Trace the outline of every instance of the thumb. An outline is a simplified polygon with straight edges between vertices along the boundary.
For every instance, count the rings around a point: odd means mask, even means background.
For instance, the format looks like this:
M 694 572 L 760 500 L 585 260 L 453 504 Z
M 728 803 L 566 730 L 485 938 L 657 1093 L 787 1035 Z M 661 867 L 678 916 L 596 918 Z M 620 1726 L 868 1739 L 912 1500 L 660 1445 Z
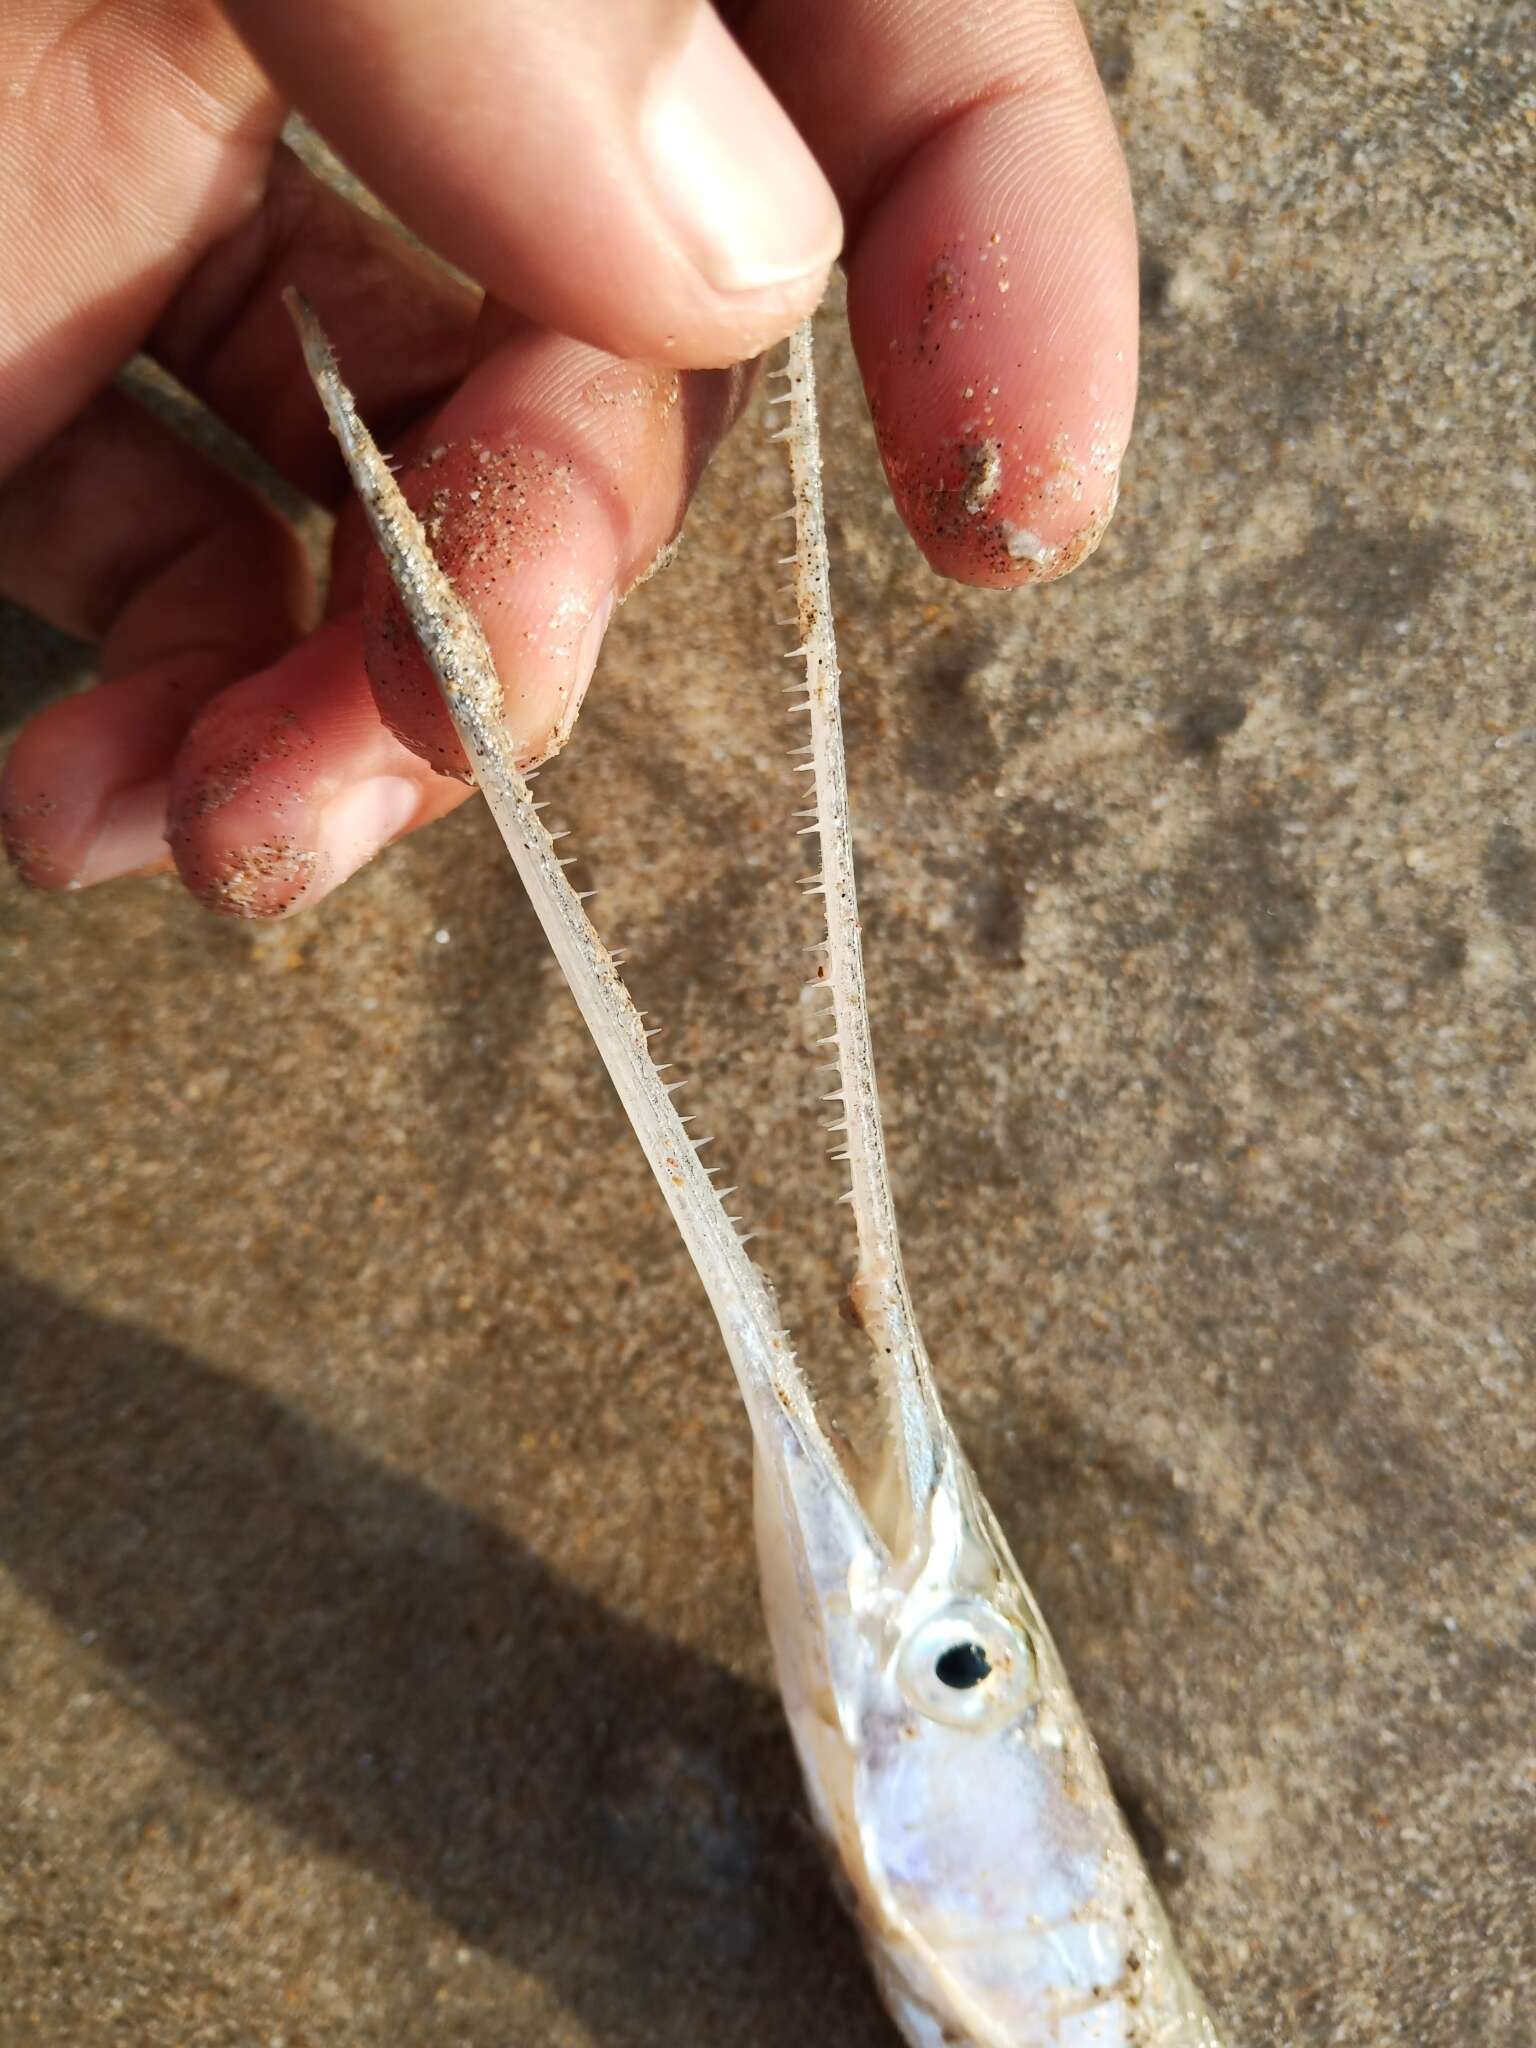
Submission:
M 831 188 L 788 117 L 706 0 L 483 0 L 330 0 L 224 0 L 231 17 L 270 73 L 374 191 L 414 230 L 498 297 L 535 321 L 618 355 L 687 367 L 735 362 L 767 348 L 816 304 L 841 241 L 840 215 Z

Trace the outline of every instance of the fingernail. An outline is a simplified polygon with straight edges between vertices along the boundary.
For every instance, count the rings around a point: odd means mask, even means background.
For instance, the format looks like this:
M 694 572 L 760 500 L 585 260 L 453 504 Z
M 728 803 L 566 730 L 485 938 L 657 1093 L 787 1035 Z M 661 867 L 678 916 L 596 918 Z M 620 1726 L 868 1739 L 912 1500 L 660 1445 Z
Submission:
M 321 871 L 329 888 L 345 880 L 405 829 L 420 808 L 421 792 L 415 782 L 403 776 L 383 775 L 363 780 L 332 799 L 319 817 L 318 850 L 325 858 Z
M 129 786 L 108 800 L 96 832 L 76 868 L 71 886 L 82 888 L 125 877 L 158 866 L 169 858 L 166 840 L 169 779 L 164 777 Z
M 562 698 L 558 717 L 534 753 L 529 756 L 524 765 L 529 768 L 541 765 L 561 751 L 569 738 L 597 664 L 616 600 L 615 593 L 611 590 L 602 597 L 575 646 L 571 678 Z
M 697 8 L 682 48 L 652 86 L 641 114 L 641 143 L 659 203 L 694 264 L 714 289 L 728 293 L 760 292 L 830 268 L 841 245 L 841 222 L 835 197 L 803 140 L 709 5 Z
M 584 629 L 576 651 L 574 683 L 558 724 L 554 750 L 558 752 L 569 736 L 596 668 L 615 605 L 615 593 L 610 590 L 603 598 Z
M 575 671 L 575 684 L 572 698 L 573 706 L 579 706 L 594 673 L 615 605 L 615 594 L 611 589 L 602 598 L 583 631 L 576 650 Z

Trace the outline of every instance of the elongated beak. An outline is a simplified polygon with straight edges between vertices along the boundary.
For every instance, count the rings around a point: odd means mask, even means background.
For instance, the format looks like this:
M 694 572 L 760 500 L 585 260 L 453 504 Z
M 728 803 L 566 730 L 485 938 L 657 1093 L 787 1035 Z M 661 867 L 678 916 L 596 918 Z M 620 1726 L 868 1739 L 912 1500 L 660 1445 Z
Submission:
M 761 1465 L 815 1577 L 846 1585 L 848 1570 L 879 1547 L 868 1519 L 815 1414 L 814 1403 L 760 1273 L 749 1260 L 648 1054 L 645 1028 L 626 993 L 616 966 L 569 883 L 499 721 L 500 685 L 479 625 L 433 559 L 427 539 L 355 408 L 314 311 L 294 292 L 287 296 L 314 382 L 386 562 L 490 808 L 714 1307 L 747 1406 Z

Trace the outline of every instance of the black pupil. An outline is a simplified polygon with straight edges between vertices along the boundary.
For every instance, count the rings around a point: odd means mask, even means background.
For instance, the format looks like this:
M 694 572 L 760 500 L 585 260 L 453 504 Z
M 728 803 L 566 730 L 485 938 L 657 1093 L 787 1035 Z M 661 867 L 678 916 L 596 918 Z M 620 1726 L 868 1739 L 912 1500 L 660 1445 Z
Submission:
M 958 1690 L 972 1689 L 990 1676 L 991 1666 L 984 1649 L 976 1642 L 961 1642 L 944 1651 L 938 1658 L 935 1665 L 936 1676 L 945 1686 Z

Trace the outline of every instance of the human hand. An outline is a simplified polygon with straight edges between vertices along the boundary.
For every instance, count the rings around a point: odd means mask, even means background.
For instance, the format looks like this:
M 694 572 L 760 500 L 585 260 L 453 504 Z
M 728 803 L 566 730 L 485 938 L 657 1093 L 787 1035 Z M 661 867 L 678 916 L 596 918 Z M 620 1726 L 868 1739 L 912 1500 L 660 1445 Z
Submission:
M 0 19 L 0 248 L 0 592 L 101 646 L 101 681 L 26 725 L 0 779 L 0 823 L 17 868 L 39 888 L 77 887 L 174 865 L 202 901 L 229 914 L 271 916 L 321 899 L 381 847 L 463 800 L 462 757 L 353 506 L 337 521 L 327 619 L 320 623 L 299 537 L 263 501 L 108 381 L 141 346 L 318 503 L 344 509 L 347 487 L 278 295 L 294 283 L 320 309 L 366 418 L 416 465 L 404 479 L 445 565 L 479 612 L 506 685 L 507 718 L 528 761 L 557 747 L 574 719 L 612 607 L 674 538 L 696 477 L 744 401 L 749 359 L 810 311 L 841 246 L 852 332 L 895 501 L 930 563 L 962 581 L 1008 586 L 1071 568 L 1107 521 L 1135 400 L 1135 233 L 1119 149 L 1071 0 L 972 0 L 960 34 L 950 0 L 738 0 L 715 11 L 695 0 L 226 0 L 13 0 Z M 306 171 L 278 139 L 294 103 L 413 230 L 486 286 L 487 302 Z

